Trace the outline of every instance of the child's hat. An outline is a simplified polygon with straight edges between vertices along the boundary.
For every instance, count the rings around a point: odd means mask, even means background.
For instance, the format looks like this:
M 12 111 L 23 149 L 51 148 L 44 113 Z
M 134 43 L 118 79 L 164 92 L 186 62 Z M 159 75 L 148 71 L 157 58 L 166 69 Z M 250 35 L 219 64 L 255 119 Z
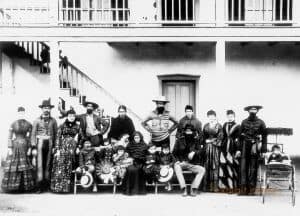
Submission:
M 168 182 L 173 177 L 174 171 L 172 167 L 168 166 L 161 166 L 161 169 L 160 169 L 158 181 L 161 182 Z

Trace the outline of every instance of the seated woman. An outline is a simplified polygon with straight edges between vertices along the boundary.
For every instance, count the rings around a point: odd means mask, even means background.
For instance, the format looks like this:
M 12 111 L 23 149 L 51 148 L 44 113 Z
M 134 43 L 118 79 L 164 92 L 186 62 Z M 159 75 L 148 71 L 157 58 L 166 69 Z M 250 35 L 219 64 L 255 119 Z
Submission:
M 141 194 L 145 194 L 146 192 L 146 181 L 145 174 L 143 170 L 143 166 L 145 165 L 146 156 L 148 147 L 144 141 L 143 136 L 140 132 L 136 131 L 133 135 L 133 141 L 129 143 L 126 149 L 126 150 L 131 158 L 133 158 L 133 164 L 128 167 L 122 183 L 123 189 L 125 194 L 128 195 Z

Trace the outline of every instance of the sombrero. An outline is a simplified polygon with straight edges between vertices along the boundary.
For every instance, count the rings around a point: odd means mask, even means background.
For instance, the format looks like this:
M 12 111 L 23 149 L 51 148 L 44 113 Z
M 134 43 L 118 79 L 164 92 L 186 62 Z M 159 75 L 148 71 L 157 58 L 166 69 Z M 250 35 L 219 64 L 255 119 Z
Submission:
M 157 97 L 151 101 L 155 102 L 160 102 L 169 103 L 169 102 L 166 98 L 165 96 L 159 96 Z
M 92 173 L 86 172 L 81 176 L 80 181 L 80 183 L 83 188 L 88 188 L 92 185 L 93 181 L 93 176 L 90 174 Z
M 258 110 L 262 109 L 263 107 L 264 106 L 256 105 L 251 105 L 244 108 L 245 111 L 249 111 L 250 109 L 254 108 Z
M 172 168 L 168 166 L 162 166 L 159 173 L 159 177 L 158 181 L 161 182 L 166 182 L 170 180 L 171 180 L 171 179 L 173 176 L 174 172 L 173 168 Z
M 50 107 L 51 109 L 54 108 L 54 105 L 51 105 L 51 101 L 49 100 L 43 100 L 41 105 L 39 105 L 39 108 Z
M 85 107 L 89 104 L 91 104 L 95 110 L 96 109 L 100 106 L 98 104 L 90 101 L 87 101 L 83 103 L 84 108 Z

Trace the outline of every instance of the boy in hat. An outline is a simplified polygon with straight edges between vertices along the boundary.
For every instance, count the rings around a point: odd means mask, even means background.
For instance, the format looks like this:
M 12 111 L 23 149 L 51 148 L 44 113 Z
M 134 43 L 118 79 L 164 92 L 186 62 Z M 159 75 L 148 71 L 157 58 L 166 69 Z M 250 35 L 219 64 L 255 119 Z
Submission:
M 195 196 L 197 195 L 197 191 L 205 173 L 205 168 L 200 165 L 205 153 L 201 147 L 196 136 L 195 130 L 193 125 L 187 124 L 184 129 L 184 136 L 177 139 L 174 147 L 173 153 L 176 159 L 176 162 L 174 166 L 175 172 L 181 189 L 183 193 L 182 196 L 187 196 L 187 192 L 186 183 L 183 174 L 183 170 L 187 170 L 191 171 L 196 174 L 191 186 L 190 195 Z
M 263 120 L 262 120 L 257 117 L 257 113 L 263 106 L 251 105 L 253 106 L 248 106 L 243 109 L 249 113 L 249 118 L 242 121 L 240 132 L 241 132 L 240 141 L 241 139 L 241 182 L 240 195 L 254 195 L 256 187 L 257 177 L 258 163 L 262 153 L 265 153 L 267 149 L 267 135 L 266 126 Z
M 50 165 L 51 157 L 53 149 L 55 142 L 57 130 L 57 123 L 55 119 L 51 117 L 51 110 L 54 106 L 51 103 L 50 98 L 49 100 L 45 100 L 39 106 L 42 110 L 42 115 L 34 121 L 33 126 L 31 137 L 31 143 L 34 149 L 36 147 L 37 161 L 36 159 L 37 167 L 37 179 L 38 193 L 48 189 L 49 185 L 50 177 Z
M 115 165 L 114 167 L 115 171 L 115 174 L 118 179 L 122 180 L 124 177 L 126 172 L 126 168 L 132 164 L 133 164 L 133 159 L 129 157 L 129 154 L 125 151 L 125 147 L 122 145 L 118 145 L 116 148 L 116 152 L 113 156 L 113 161 Z
M 163 96 L 161 96 L 157 98 L 152 101 L 156 103 L 156 109 L 142 122 L 142 126 L 151 134 L 151 141 L 155 146 L 160 147 L 163 143 L 167 143 L 170 144 L 170 135 L 177 127 L 178 123 L 176 119 L 172 116 L 170 114 L 165 108 L 165 105 L 170 102 Z M 148 125 L 148 122 L 151 122 L 150 125 Z M 169 125 L 171 121 L 172 125 Z
M 173 167 L 176 161 L 174 155 L 171 153 L 169 144 L 167 143 L 162 145 L 161 150 L 159 153 L 158 158 L 160 167 L 160 171 L 162 171 L 164 169 L 172 169 L 172 177 L 173 175 Z M 172 189 L 171 184 L 170 182 L 171 178 L 165 182 L 166 184 L 166 185 L 165 189 L 169 191 L 173 190 Z

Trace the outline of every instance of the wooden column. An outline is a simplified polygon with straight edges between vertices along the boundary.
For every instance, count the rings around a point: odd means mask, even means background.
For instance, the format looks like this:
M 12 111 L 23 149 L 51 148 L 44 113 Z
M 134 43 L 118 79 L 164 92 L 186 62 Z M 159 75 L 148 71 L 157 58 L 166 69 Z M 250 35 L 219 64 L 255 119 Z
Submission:
M 216 51 L 215 49 L 216 55 L 215 53 L 216 57 L 216 72 L 220 74 L 221 73 L 223 74 L 225 71 L 226 64 L 225 61 L 225 53 L 226 55 L 225 50 L 226 52 L 225 47 L 225 40 L 218 40 L 216 43 Z
M 216 22 L 216 26 L 220 26 L 221 27 L 225 25 L 225 19 L 226 21 L 225 14 L 225 10 L 226 10 L 228 9 L 224 7 L 227 5 L 226 2 L 227 1 L 229 0 L 215 0 L 215 14 Z

